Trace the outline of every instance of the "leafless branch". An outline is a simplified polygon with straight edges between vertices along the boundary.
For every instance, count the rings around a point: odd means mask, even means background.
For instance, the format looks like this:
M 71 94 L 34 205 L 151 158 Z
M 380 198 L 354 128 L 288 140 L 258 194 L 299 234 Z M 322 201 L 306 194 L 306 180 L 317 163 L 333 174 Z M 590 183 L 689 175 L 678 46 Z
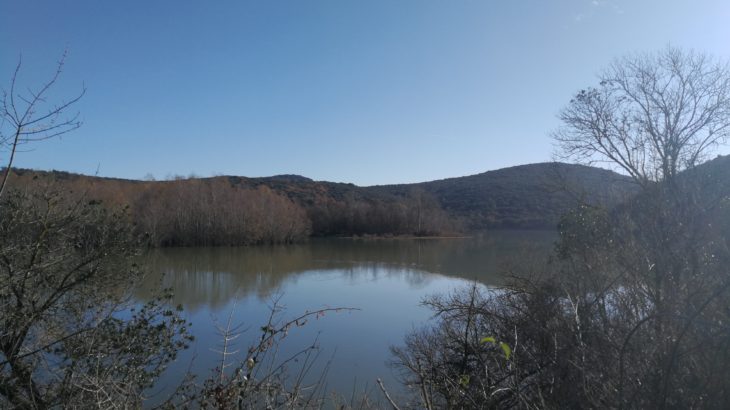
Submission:
M 56 70 L 49 80 L 42 85 L 38 91 L 28 88 L 25 95 L 15 93 L 23 58 L 19 58 L 11 79 L 9 91 L 3 90 L 0 130 L 0 149 L 9 151 L 0 183 L 0 195 L 1 197 L 6 187 L 19 145 L 46 140 L 58 137 L 79 128 L 81 124 L 78 113 L 65 117 L 66 112 L 83 97 L 87 89 L 83 87 L 79 94 L 69 100 L 49 106 L 44 114 L 37 114 L 48 104 L 47 95 L 57 82 L 63 70 L 67 54 L 65 50 L 56 66 Z
M 599 76 L 600 82 L 598 87 L 581 90 L 559 114 L 564 126 L 553 133 L 562 157 L 589 164 L 598 162 L 607 163 L 619 168 L 643 185 L 649 182 L 674 177 L 678 172 L 695 166 L 705 159 L 709 149 L 726 140 L 730 134 L 730 69 L 725 61 L 716 61 L 705 54 L 668 47 L 657 54 L 638 54 L 617 60 Z

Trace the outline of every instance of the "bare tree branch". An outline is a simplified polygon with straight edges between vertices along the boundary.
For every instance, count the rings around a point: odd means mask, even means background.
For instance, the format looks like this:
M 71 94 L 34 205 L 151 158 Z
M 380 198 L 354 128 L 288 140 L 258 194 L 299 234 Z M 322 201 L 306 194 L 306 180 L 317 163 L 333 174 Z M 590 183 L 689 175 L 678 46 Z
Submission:
M 564 125 L 552 134 L 564 157 L 585 163 L 606 162 L 622 170 L 643 185 L 650 182 L 674 177 L 682 170 L 692 168 L 705 159 L 709 149 L 725 141 L 730 134 L 730 69 L 725 61 L 716 61 L 705 54 L 668 47 L 657 54 L 639 54 L 616 60 L 599 76 L 600 82 L 598 87 L 581 90 L 558 115 Z
M 22 63 L 22 58 L 19 59 L 11 79 L 9 92 L 3 89 L 2 108 L 0 115 L 0 151 L 5 150 L 9 151 L 0 183 L 0 195 L 1 197 L 6 187 L 19 145 L 55 138 L 79 128 L 82 124 L 77 113 L 69 117 L 64 117 L 67 111 L 83 97 L 86 91 L 84 86 L 79 94 L 69 100 L 50 106 L 45 114 L 36 115 L 47 103 L 47 94 L 57 82 L 63 70 L 68 52 L 64 51 L 51 78 L 41 86 L 40 90 L 36 92 L 29 88 L 27 90 L 27 95 L 16 94 L 16 87 Z M 9 131 L 5 133 L 6 127 Z

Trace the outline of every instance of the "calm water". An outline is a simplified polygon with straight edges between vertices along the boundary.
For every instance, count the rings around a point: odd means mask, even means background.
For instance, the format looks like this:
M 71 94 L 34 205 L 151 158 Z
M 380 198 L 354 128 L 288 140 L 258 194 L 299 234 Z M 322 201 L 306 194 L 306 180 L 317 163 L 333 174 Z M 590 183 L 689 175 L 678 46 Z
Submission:
M 315 380 L 328 365 L 326 380 L 327 388 L 348 396 L 353 392 L 372 389 L 376 378 L 381 378 L 390 390 L 399 391 L 397 376 L 387 363 L 390 358 L 389 346 L 401 344 L 405 333 L 428 324 L 432 313 L 419 304 L 425 296 L 449 291 L 476 281 L 490 287 L 502 283 L 505 268 L 525 257 L 539 257 L 551 251 L 555 232 L 517 231 L 501 231 L 477 238 L 451 239 L 397 239 L 389 240 L 339 239 L 313 240 L 306 244 L 275 247 L 224 248 L 181 248 L 155 250 L 147 259 L 150 274 L 138 295 L 141 300 L 148 297 L 147 289 L 160 285 L 174 288 L 176 303 L 182 304 L 197 341 L 192 348 L 184 352 L 162 380 L 161 390 L 178 382 L 182 373 L 189 369 L 204 379 L 220 362 L 220 355 L 214 352 L 221 344 L 215 324 L 224 324 L 232 311 L 234 324 L 248 330 L 235 341 L 234 349 L 240 349 L 242 359 L 251 342 L 261 334 L 256 331 L 266 323 L 273 300 L 277 298 L 285 308 L 280 317 L 285 320 L 305 312 L 328 307 L 352 307 L 360 310 L 328 314 L 290 332 L 279 355 L 282 359 L 317 340 L 320 347 L 320 355 L 309 377 Z

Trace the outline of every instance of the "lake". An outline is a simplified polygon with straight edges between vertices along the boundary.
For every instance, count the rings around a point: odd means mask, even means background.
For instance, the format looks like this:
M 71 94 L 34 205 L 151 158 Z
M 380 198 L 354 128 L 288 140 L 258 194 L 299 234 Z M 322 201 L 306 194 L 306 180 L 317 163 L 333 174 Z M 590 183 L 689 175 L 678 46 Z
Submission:
M 412 330 L 428 324 L 432 312 L 419 304 L 424 297 L 466 286 L 475 281 L 485 286 L 498 286 L 504 282 L 504 272 L 512 264 L 525 258 L 542 258 L 552 250 L 556 234 L 552 231 L 495 231 L 483 236 L 471 238 L 425 239 L 316 239 L 298 245 L 231 248 L 170 248 L 153 250 L 146 259 L 148 275 L 137 296 L 141 301 L 149 297 L 148 290 L 157 286 L 172 287 L 175 293 L 174 302 L 182 305 L 196 339 L 191 349 L 184 351 L 166 373 L 159 386 L 160 396 L 178 382 L 188 369 L 203 379 L 221 362 L 220 348 L 222 340 L 216 327 L 225 326 L 230 314 L 234 326 L 239 326 L 243 334 L 233 342 L 232 350 L 240 350 L 241 354 L 228 358 L 243 360 L 248 348 L 261 334 L 275 300 L 285 309 L 277 316 L 284 321 L 306 312 L 324 308 L 342 307 L 358 309 L 329 313 L 300 327 L 293 328 L 281 346 L 278 358 L 282 360 L 316 341 L 320 347 L 319 356 L 306 378 L 313 381 L 325 372 L 326 389 L 348 397 L 355 392 L 374 391 L 376 378 L 380 378 L 394 395 L 404 392 L 395 371 L 388 366 L 391 346 L 401 344 L 405 335 Z M 291 372 L 296 372 L 301 362 L 289 365 Z

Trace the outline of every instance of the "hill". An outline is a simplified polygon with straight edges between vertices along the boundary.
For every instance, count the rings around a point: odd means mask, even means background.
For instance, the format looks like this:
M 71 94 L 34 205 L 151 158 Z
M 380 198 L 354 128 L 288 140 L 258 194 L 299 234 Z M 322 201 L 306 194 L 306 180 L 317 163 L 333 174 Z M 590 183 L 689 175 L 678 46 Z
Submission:
M 316 181 L 300 176 L 289 175 L 259 178 L 228 177 L 233 184 L 252 187 L 265 186 L 285 195 L 304 207 L 320 206 L 324 203 L 366 204 L 407 200 L 418 196 L 424 201 L 443 209 L 449 217 L 461 221 L 461 227 L 470 231 L 497 228 L 542 229 L 555 227 L 560 216 L 578 200 L 611 205 L 623 199 L 633 188 L 630 178 L 605 169 L 580 165 L 551 162 L 515 166 L 473 175 L 411 184 L 383 185 L 363 187 L 350 184 Z
M 370 191 L 402 195 L 416 187 L 434 196 L 448 214 L 465 221 L 469 230 L 479 230 L 493 228 L 554 228 L 562 214 L 579 200 L 591 203 L 602 203 L 611 206 L 634 190 L 629 178 L 601 168 L 552 162 L 532 164 L 511 167 L 468 176 L 407 185 L 390 185 L 366 188 Z
M 539 163 L 506 168 L 474 175 L 413 184 L 360 187 L 352 184 L 317 181 L 298 175 L 283 175 L 255 178 L 236 176 L 222 176 L 207 178 L 180 178 L 169 181 L 141 181 L 87 176 L 57 171 L 14 170 L 13 185 L 43 184 L 51 181 L 67 189 L 112 204 L 129 205 L 137 223 L 155 236 L 158 243 L 165 245 L 233 244 L 292 241 L 307 235 L 438 235 L 498 228 L 542 229 L 555 227 L 560 216 L 578 200 L 614 204 L 633 190 L 628 178 L 600 168 L 558 163 Z M 222 235 L 227 239 L 214 239 Z

